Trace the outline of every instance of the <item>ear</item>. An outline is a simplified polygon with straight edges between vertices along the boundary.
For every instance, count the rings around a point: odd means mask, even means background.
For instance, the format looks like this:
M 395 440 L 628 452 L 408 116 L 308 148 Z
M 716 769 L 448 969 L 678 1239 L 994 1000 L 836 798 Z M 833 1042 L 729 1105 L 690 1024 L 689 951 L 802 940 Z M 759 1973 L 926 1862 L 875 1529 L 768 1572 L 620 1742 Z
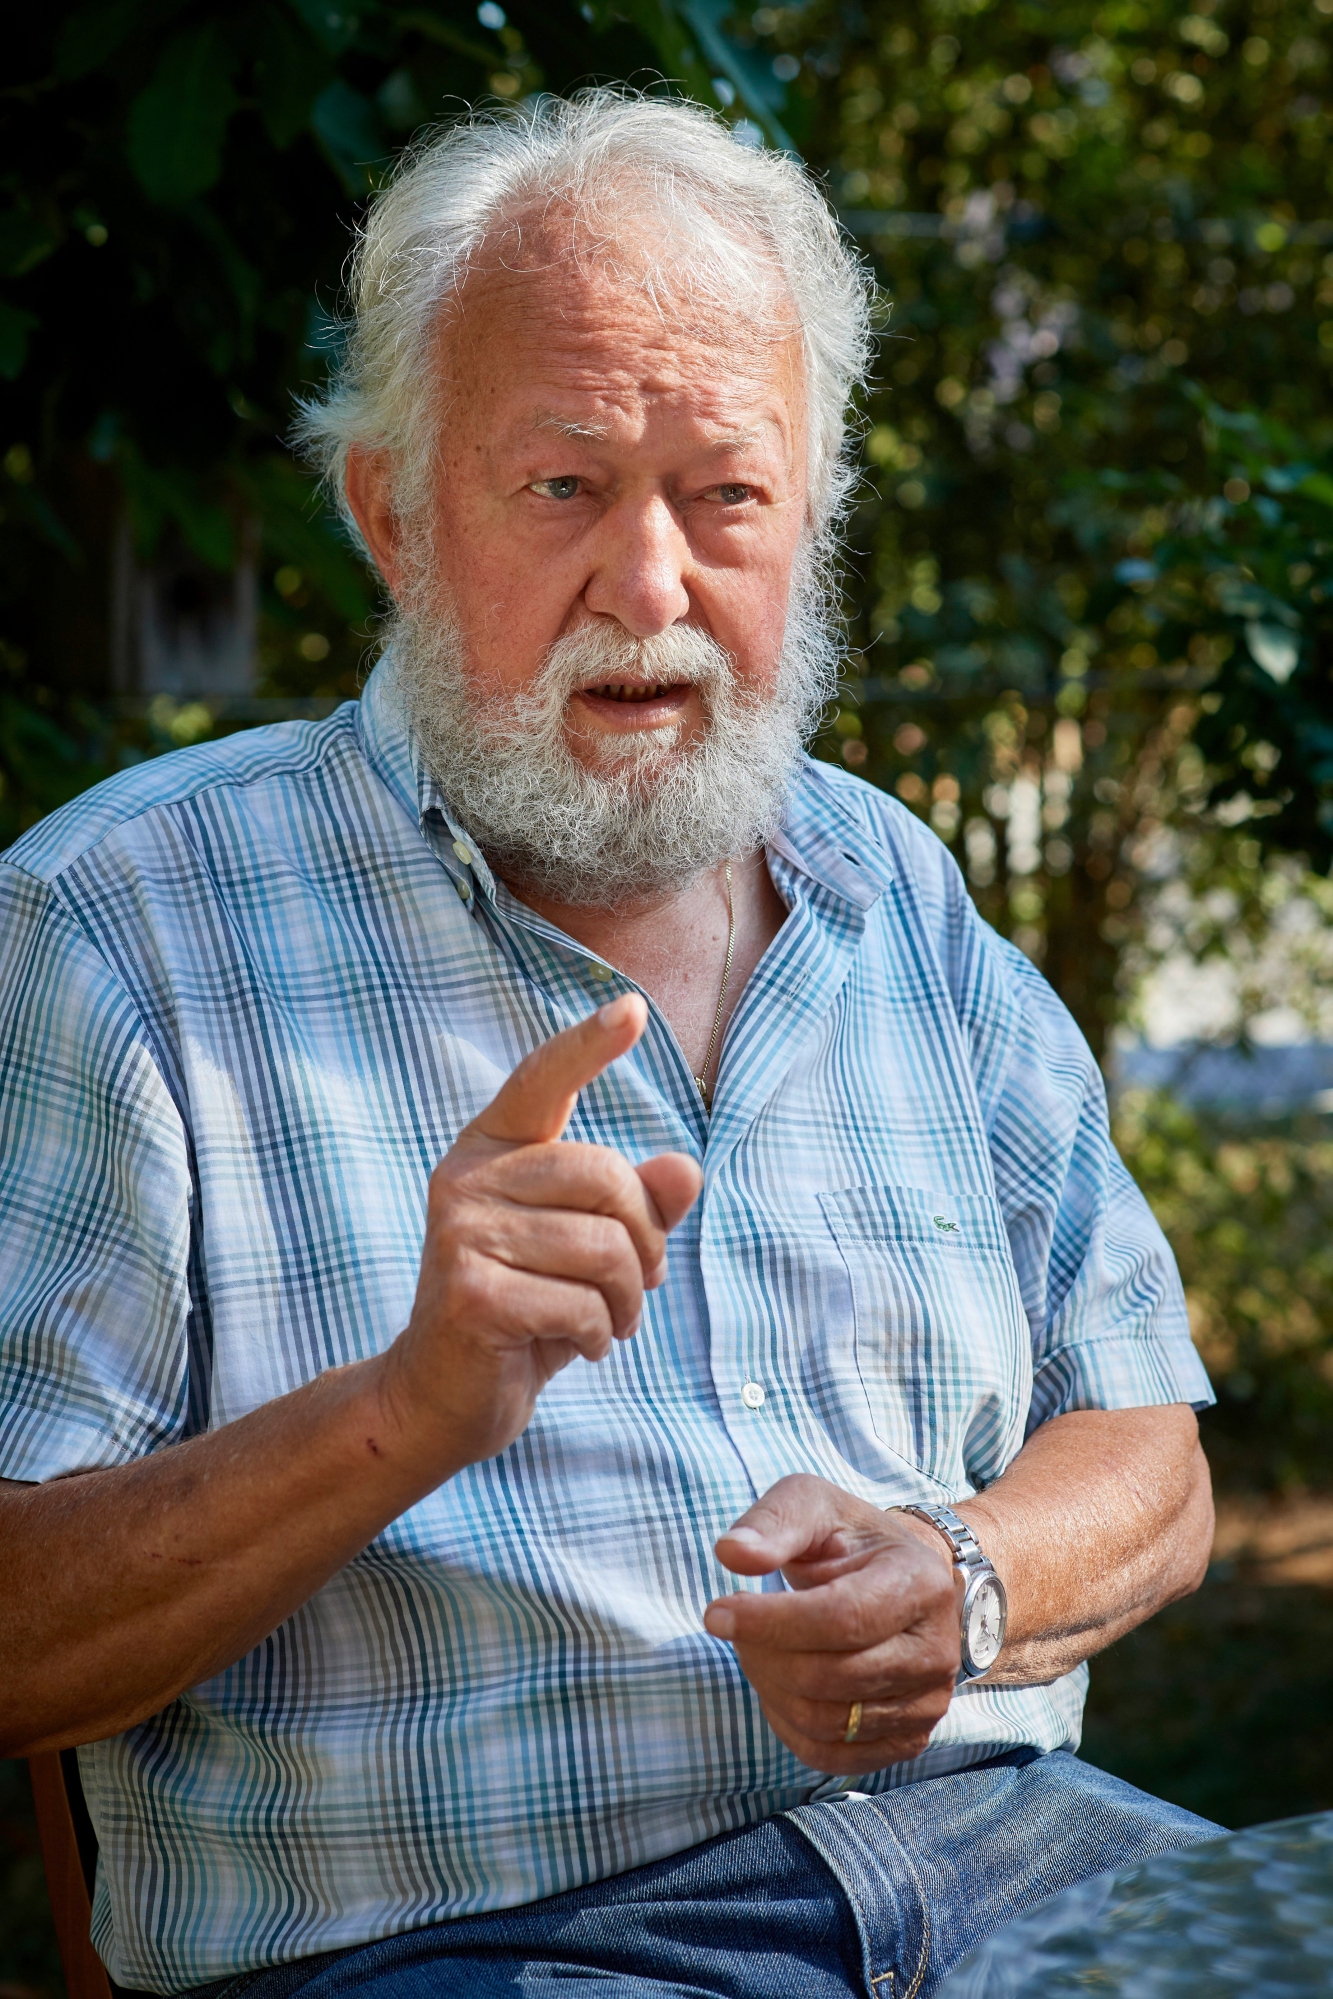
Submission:
M 346 466 L 345 491 L 347 501 L 368 550 L 390 592 L 397 596 L 402 564 L 399 555 L 400 527 L 392 502 L 391 461 L 387 452 L 355 446 L 349 451 Z

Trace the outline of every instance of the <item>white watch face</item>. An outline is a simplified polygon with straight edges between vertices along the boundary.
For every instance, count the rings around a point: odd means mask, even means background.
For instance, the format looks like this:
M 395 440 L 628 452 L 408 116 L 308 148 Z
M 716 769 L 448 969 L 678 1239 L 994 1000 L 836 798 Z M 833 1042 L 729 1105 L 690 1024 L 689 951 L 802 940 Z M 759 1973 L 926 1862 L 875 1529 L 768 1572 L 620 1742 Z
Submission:
M 979 1582 L 968 1604 L 964 1634 L 964 1649 L 974 1673 L 981 1673 L 989 1669 L 998 1657 L 1004 1641 L 1006 1611 L 1002 1591 L 994 1578 L 987 1576 Z

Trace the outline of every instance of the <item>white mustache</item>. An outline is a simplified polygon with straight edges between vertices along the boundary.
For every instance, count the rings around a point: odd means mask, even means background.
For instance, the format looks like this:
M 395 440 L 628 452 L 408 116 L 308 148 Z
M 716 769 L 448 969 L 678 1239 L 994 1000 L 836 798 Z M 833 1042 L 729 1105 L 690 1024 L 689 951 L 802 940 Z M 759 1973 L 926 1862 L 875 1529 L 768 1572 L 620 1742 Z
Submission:
M 678 623 L 651 637 L 639 638 L 611 620 L 582 626 L 554 641 L 530 694 L 540 699 L 559 692 L 567 699 L 573 692 L 628 682 L 663 687 L 688 684 L 707 689 L 736 689 L 736 679 L 730 655 L 701 628 Z
M 762 847 L 778 823 L 803 740 L 832 687 L 837 655 L 834 634 L 814 577 L 794 596 L 775 685 L 754 688 L 741 680 L 727 651 L 700 627 L 683 623 L 642 639 L 610 617 L 594 619 L 557 638 L 522 695 L 487 693 L 468 680 L 466 641 L 450 617 L 424 600 L 404 607 L 392 638 L 394 674 L 420 753 L 458 818 L 497 872 L 574 905 L 612 907 L 683 886 L 709 868 Z M 702 718 L 676 717 L 650 729 L 571 731 L 570 697 L 594 687 L 680 687 L 697 688 Z

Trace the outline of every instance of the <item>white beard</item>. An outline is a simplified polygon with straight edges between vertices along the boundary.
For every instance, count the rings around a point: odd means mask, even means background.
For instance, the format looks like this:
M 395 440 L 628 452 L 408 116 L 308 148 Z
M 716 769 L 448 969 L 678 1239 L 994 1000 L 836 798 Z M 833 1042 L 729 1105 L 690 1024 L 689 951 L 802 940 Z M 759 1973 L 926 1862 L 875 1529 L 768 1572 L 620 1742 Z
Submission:
M 612 621 L 598 621 L 557 640 L 530 688 L 501 710 L 474 705 L 464 669 L 465 645 L 452 620 L 436 611 L 402 610 L 390 635 L 390 656 L 399 694 L 422 759 L 460 822 L 497 872 L 569 906 L 613 908 L 682 888 L 728 858 L 740 859 L 761 848 L 777 828 L 801 750 L 835 684 L 837 647 L 822 595 L 808 565 L 794 588 L 776 690 L 759 700 L 739 686 L 727 653 L 699 628 L 679 625 L 642 642 Z M 569 697 L 579 688 L 626 680 L 695 685 L 703 702 L 704 730 L 696 741 L 684 741 L 681 723 L 603 742 L 596 765 L 580 762 L 567 741 Z

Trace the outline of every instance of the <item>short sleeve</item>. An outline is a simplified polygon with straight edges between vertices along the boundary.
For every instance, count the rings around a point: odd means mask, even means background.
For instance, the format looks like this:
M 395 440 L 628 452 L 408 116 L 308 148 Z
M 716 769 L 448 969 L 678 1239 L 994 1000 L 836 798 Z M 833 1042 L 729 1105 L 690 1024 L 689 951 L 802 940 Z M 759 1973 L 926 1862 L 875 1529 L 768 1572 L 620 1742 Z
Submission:
M 29 1481 L 132 1460 L 184 1434 L 188 1409 L 190 1182 L 187 1136 L 132 1001 L 91 940 L 49 885 L 9 863 L 0 864 L 0 1382 L 0 1478 Z
M 1019 952 L 991 934 L 991 947 L 1002 955 L 1001 975 L 1018 1001 L 1010 1016 L 1012 1035 L 989 1119 L 992 1160 L 1032 1334 L 1034 1385 L 1028 1429 L 1068 1411 L 1188 1403 L 1203 1409 L 1215 1399 L 1190 1333 L 1186 1303 L 1172 1252 L 1144 1197 L 1114 1150 L 1102 1075 L 1078 1028 L 1049 985 Z

